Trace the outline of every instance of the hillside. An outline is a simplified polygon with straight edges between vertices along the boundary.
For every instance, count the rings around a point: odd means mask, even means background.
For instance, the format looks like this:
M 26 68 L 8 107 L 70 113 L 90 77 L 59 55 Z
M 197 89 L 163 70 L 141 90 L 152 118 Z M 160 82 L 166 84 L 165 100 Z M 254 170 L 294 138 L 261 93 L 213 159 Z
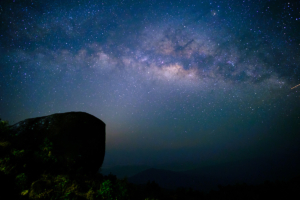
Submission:
M 0 129 L 0 173 L 1 195 L 13 199 L 70 199 L 79 200 L 83 199 L 90 200 L 98 199 L 115 200 L 171 200 L 184 199 L 188 200 L 197 199 L 263 199 L 278 198 L 287 199 L 300 197 L 299 193 L 300 187 L 300 176 L 287 181 L 265 182 L 259 185 L 236 184 L 230 186 L 218 185 L 217 189 L 207 192 L 202 192 L 197 189 L 210 191 L 209 187 L 215 183 L 206 179 L 188 175 L 188 172 L 177 172 L 151 168 L 138 173 L 126 179 L 118 179 L 114 174 L 105 175 L 97 173 L 95 174 L 87 174 L 80 172 L 74 174 L 66 171 L 52 170 L 42 173 L 41 170 L 24 170 L 29 165 L 33 166 L 37 164 L 42 167 L 53 163 L 57 159 L 52 155 L 42 151 L 52 148 L 51 143 L 46 144 L 40 148 L 35 149 L 36 153 L 34 154 L 27 149 L 20 149 L 18 145 L 14 143 L 11 135 L 6 131 L 9 131 L 7 124 L 1 120 Z M 37 154 L 36 163 L 29 163 L 28 160 L 32 160 Z M 133 172 L 128 168 L 123 169 L 128 172 Z

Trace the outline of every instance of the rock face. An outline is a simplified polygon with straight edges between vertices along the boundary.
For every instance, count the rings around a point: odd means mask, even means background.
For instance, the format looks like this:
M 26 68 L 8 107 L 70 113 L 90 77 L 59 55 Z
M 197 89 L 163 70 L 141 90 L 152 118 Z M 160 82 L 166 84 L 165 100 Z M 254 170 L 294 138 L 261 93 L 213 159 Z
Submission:
M 75 173 L 96 174 L 103 162 L 105 153 L 105 123 L 92 115 L 84 112 L 68 112 L 64 113 L 54 114 L 47 116 L 27 119 L 10 126 L 10 134 L 13 138 L 13 142 L 17 145 L 19 150 L 24 148 L 25 152 L 32 152 L 26 168 L 36 171 L 51 172 L 55 171 L 57 173 Z M 41 164 L 43 160 L 47 164 Z

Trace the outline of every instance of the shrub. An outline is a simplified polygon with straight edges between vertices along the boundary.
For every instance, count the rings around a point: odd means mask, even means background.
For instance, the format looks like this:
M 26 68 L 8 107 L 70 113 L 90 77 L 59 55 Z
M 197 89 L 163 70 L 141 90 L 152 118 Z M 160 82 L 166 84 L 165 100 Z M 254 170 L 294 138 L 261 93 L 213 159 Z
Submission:
M 9 134 L 9 125 L 8 121 L 4 121 L 0 119 L 0 146 L 4 146 L 5 145 L 1 143 L 4 142 L 6 139 L 7 141 L 7 139 L 9 135 L 8 132 Z
M 101 196 L 102 198 L 103 199 L 112 200 L 112 195 L 113 191 L 112 188 L 112 184 L 110 180 L 105 180 L 107 181 L 102 182 L 100 189 L 100 190 L 97 191 L 97 193 L 96 197 Z
M 9 123 L 10 122 L 6 121 L 0 119 L 0 133 L 4 132 L 9 130 Z
M 45 137 L 43 145 L 41 145 L 39 146 L 41 151 L 35 152 L 35 156 L 42 160 L 43 164 L 44 163 L 51 161 L 54 161 L 56 164 L 57 160 L 52 154 L 51 151 L 53 147 L 53 143 L 48 140 L 50 139 L 46 138 Z
M 26 177 L 25 173 L 22 173 L 16 176 L 16 185 L 22 190 L 26 189 L 25 186 L 26 188 L 27 180 L 27 175 Z

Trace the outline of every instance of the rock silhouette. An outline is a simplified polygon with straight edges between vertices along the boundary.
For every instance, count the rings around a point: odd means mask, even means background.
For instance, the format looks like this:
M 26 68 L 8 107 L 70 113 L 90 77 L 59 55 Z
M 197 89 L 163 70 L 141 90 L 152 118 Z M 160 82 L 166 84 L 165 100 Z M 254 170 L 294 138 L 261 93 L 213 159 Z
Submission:
M 66 112 L 40 117 L 27 119 L 10 126 L 10 135 L 13 139 L 13 143 L 20 149 L 24 149 L 26 152 L 31 152 L 36 154 L 26 158 L 26 168 L 37 174 L 37 172 L 44 173 L 73 173 L 96 174 L 103 162 L 105 153 L 105 123 L 94 116 L 84 112 Z M 39 154 L 46 154 L 42 157 L 46 162 L 41 162 L 41 159 L 38 159 Z

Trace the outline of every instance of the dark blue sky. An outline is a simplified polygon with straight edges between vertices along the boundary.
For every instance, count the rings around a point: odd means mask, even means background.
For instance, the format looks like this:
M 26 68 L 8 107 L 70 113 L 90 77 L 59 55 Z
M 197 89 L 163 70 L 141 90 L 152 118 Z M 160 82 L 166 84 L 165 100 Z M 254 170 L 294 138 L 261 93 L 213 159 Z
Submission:
M 107 146 L 104 166 L 119 164 L 145 164 L 154 165 L 160 163 L 182 162 L 205 163 L 218 163 L 264 157 L 290 156 L 299 159 L 300 125 L 300 87 L 292 88 L 300 83 L 300 1 L 251 1 L 245 0 L 221 1 L 71 1 L 6 0 L 0 2 L 0 117 L 12 124 L 27 118 L 37 117 L 61 112 L 82 111 L 92 114 L 105 122 L 107 126 Z

